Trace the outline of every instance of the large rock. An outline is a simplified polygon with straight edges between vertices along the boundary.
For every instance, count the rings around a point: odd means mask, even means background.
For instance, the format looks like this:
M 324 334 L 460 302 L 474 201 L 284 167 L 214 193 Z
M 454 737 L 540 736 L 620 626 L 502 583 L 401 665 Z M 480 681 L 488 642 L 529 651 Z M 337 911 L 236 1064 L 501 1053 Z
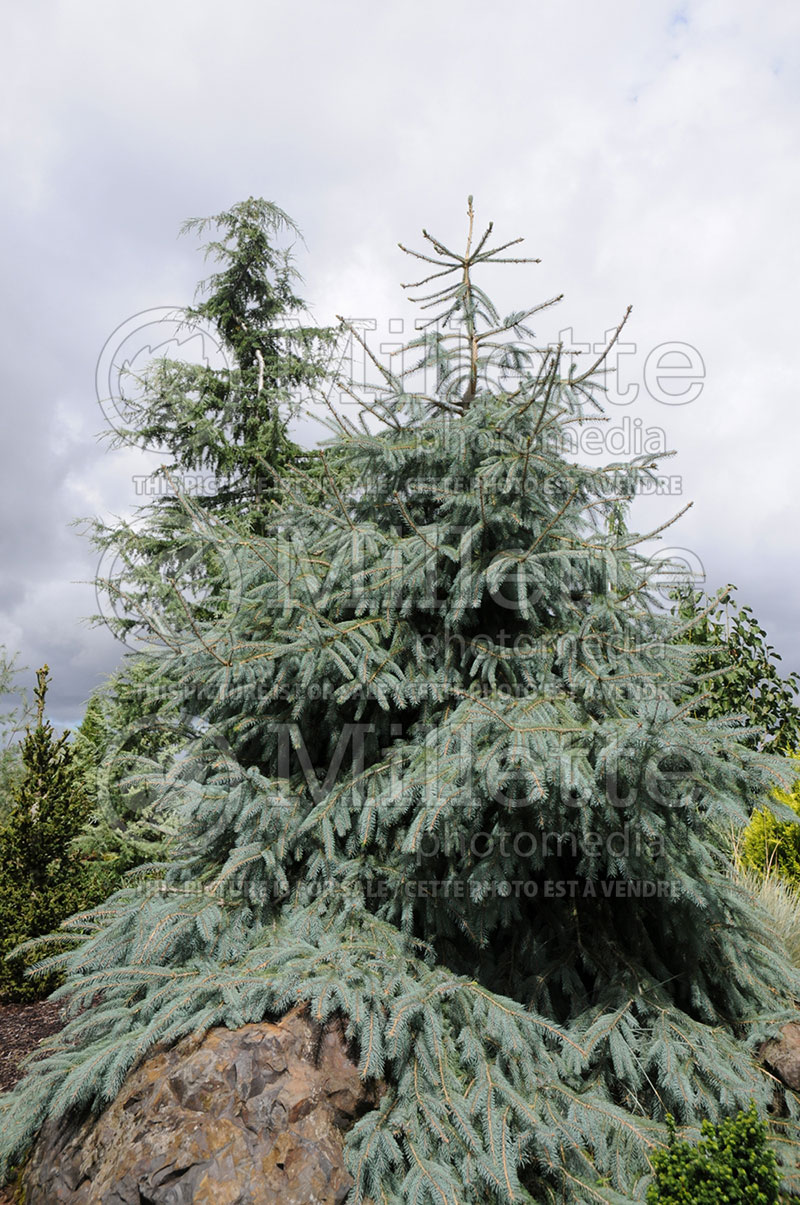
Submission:
M 759 1055 L 770 1071 L 772 1071 L 785 1086 L 795 1091 L 800 1091 L 800 1023 L 790 1022 L 782 1027 L 781 1036 L 763 1043 Z
M 100 1116 L 80 1124 L 47 1122 L 22 1175 L 25 1205 L 248 1205 L 341 1205 L 352 1184 L 342 1157 L 342 1131 L 375 1102 L 375 1094 L 361 1082 L 338 1025 L 318 1034 L 301 1010 L 294 1010 L 278 1023 L 249 1024 L 238 1030 L 212 1029 L 202 1041 L 188 1037 L 171 1049 L 158 1051 L 129 1076 L 117 1098 Z

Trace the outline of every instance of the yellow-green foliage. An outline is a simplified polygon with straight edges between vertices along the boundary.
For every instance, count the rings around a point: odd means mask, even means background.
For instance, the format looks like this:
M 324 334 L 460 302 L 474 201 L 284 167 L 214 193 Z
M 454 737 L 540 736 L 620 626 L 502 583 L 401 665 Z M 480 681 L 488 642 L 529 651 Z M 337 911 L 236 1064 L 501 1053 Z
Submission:
M 677 1139 L 674 1119 L 668 1114 L 669 1148 L 656 1153 L 653 1159 L 657 1180 L 648 1190 L 647 1205 L 717 1205 L 723 1201 L 732 1205 L 775 1205 L 779 1200 L 779 1177 L 774 1153 L 766 1146 L 766 1127 L 758 1118 L 755 1103 L 750 1108 L 714 1126 L 707 1120 L 702 1121 L 702 1140 L 695 1146 Z
M 739 856 L 743 867 L 760 875 L 775 874 L 800 888 L 800 823 L 780 821 L 766 808 L 756 810 L 742 836 L 739 848 Z M 800 776 L 789 791 L 775 790 L 774 795 L 777 801 L 792 809 L 800 817 Z M 799 775 L 800 771 L 800 757 L 797 757 Z

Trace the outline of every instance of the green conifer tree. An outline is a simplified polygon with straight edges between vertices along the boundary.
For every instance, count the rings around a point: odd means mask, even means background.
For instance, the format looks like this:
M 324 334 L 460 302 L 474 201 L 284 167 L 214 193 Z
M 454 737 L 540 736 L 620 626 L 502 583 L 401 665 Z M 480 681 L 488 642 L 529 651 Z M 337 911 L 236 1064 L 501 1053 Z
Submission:
M 80 769 L 90 806 L 88 818 L 72 845 L 105 897 L 118 887 L 123 874 L 145 863 L 162 862 L 167 858 L 176 820 L 162 800 L 151 799 L 142 777 L 169 757 L 185 743 L 188 730 L 178 709 L 175 693 L 156 673 L 150 657 L 130 654 L 121 668 L 91 694 L 72 746 L 76 765 Z
M 653 603 L 636 537 L 608 520 L 652 470 L 650 458 L 600 469 L 570 463 L 562 451 L 565 424 L 592 421 L 596 363 L 579 372 L 561 346 L 539 347 L 527 323 L 540 306 L 502 318 L 475 278 L 483 265 L 520 261 L 488 231 L 475 239 L 470 198 L 468 240 L 463 254 L 428 236 L 424 303 L 438 312 L 414 344 L 416 376 L 383 370 L 383 388 L 361 423 L 342 416 L 333 447 L 351 475 L 325 474 L 322 506 L 298 474 L 264 535 L 246 544 L 242 604 L 224 638 L 194 631 L 162 654 L 162 669 L 197 722 L 197 734 L 161 780 L 180 810 L 177 854 L 158 891 L 125 888 L 91 915 L 68 923 L 76 945 L 40 968 L 63 970 L 73 1006 L 96 1002 L 64 1030 L 55 1049 L 1 1105 L 3 1158 L 19 1157 L 46 1116 L 111 1100 L 131 1066 L 155 1046 L 220 1023 L 234 1028 L 305 1003 L 319 1022 L 343 1016 L 363 1075 L 385 1081 L 380 1101 L 345 1137 L 354 1202 L 479 1205 L 519 1202 L 643 1202 L 670 1113 L 692 1134 L 753 1101 L 766 1117 L 774 1086 L 753 1055 L 758 1042 L 796 1014 L 800 974 L 779 961 L 770 929 L 729 875 L 728 854 L 712 836 L 720 822 L 741 824 L 785 768 L 784 759 L 750 749 L 730 718 L 696 718 L 684 701 L 688 681 L 677 621 Z M 789 1183 L 800 1112 L 790 1094 L 776 1149 Z
M 21 747 L 23 776 L 13 793 L 11 810 L 0 831 L 0 958 L 0 998 L 20 1001 L 47 994 L 60 981 L 57 973 L 38 980 L 25 979 L 26 968 L 40 956 L 21 954 L 6 958 L 21 943 L 54 930 L 62 920 L 86 904 L 98 901 L 86 899 L 86 882 L 83 864 L 73 856 L 69 845 L 87 817 L 88 801 L 66 732 L 56 739 L 51 723 L 45 719 L 44 710 L 48 679 L 48 666 L 37 671 L 36 725 L 28 730 Z
M 16 680 L 21 671 L 17 663 L 17 656 L 9 655 L 5 646 L 0 645 L 0 698 L 14 703 L 0 713 L 0 826 L 5 821 L 11 808 L 15 789 L 21 783 L 24 772 L 21 755 L 21 739 L 32 716 L 30 699 L 25 690 L 18 687 Z
M 200 322 L 211 328 L 226 353 L 225 367 L 160 359 L 150 362 L 125 408 L 128 424 L 107 433 L 113 446 L 130 443 L 162 448 L 169 458 L 164 469 L 179 493 L 158 495 L 128 523 L 89 522 L 91 538 L 111 572 L 97 583 L 111 598 L 102 618 L 121 639 L 142 635 L 162 644 L 174 642 L 176 630 L 207 628 L 237 605 L 240 582 L 235 554 L 220 552 L 220 534 L 228 525 L 240 531 L 260 531 L 277 500 L 280 472 L 289 464 L 318 475 L 313 456 L 291 441 L 287 426 L 303 392 L 321 378 L 334 331 L 300 323 L 303 300 L 294 292 L 298 275 L 290 249 L 276 245 L 283 235 L 300 235 L 292 219 L 268 201 L 251 198 L 212 218 L 187 221 L 182 232 L 216 232 L 218 238 L 206 244 L 205 253 L 223 268 L 198 286 L 199 303 L 186 309 L 186 323 Z M 141 806 L 141 788 L 123 788 L 125 760 L 131 772 L 175 744 L 182 721 L 156 664 L 146 656 L 128 656 L 110 681 L 93 694 L 76 738 L 76 754 L 85 774 L 93 809 L 76 847 L 90 860 L 97 878 L 110 888 L 124 871 L 162 856 L 169 820 L 164 811 Z M 180 499 L 183 473 L 206 485 L 195 491 L 204 511 Z
M 145 370 L 135 399 L 130 402 L 130 426 L 117 428 L 113 444 L 131 443 L 163 448 L 168 454 L 167 466 L 177 471 L 208 474 L 215 488 L 196 492 L 203 509 L 239 523 L 249 518 L 252 531 L 261 531 L 269 508 L 280 497 L 277 482 L 285 465 L 292 463 L 310 467 L 315 457 L 292 441 L 287 432 L 288 419 L 298 412 L 301 395 L 324 378 L 335 330 L 301 323 L 305 303 L 294 291 L 299 277 L 291 249 L 277 245 L 284 236 L 302 237 L 294 221 L 271 202 L 252 197 L 215 216 L 186 222 L 181 231 L 202 235 L 211 229 L 219 236 L 205 245 L 206 258 L 212 257 L 222 268 L 198 286 L 199 301 L 186 309 L 187 323 L 200 321 L 211 327 L 226 354 L 226 367 L 156 358 Z
M 166 488 L 128 522 L 82 521 L 111 572 L 100 582 L 115 604 L 102 618 L 120 638 L 149 636 L 166 643 L 194 622 L 211 624 L 234 605 L 239 579 L 234 551 L 222 552 L 225 529 L 261 534 L 280 499 L 280 477 L 289 465 L 317 476 L 322 472 L 315 454 L 298 446 L 288 435 L 289 422 L 302 408 L 302 401 L 325 376 L 336 329 L 308 325 L 301 321 L 304 303 L 294 290 L 299 277 L 291 248 L 279 245 L 282 239 L 301 235 L 291 218 L 271 202 L 252 197 L 213 217 L 186 222 L 181 233 L 218 234 L 205 245 L 205 253 L 222 267 L 198 286 L 199 301 L 185 310 L 187 324 L 200 323 L 211 329 L 225 354 L 225 366 L 157 358 L 145 368 L 123 410 L 128 420 L 107 433 L 112 447 L 131 444 L 164 450 L 165 462 L 154 475 Z M 187 505 L 181 496 L 188 491 L 197 505 Z M 185 486 L 187 473 L 194 485 Z

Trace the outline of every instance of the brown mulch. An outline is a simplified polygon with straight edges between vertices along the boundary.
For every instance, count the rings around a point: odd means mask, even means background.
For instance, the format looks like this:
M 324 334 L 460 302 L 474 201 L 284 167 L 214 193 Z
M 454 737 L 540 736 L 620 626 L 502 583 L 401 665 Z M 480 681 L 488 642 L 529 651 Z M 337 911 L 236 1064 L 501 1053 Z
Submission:
M 8 1090 L 21 1078 L 22 1072 L 19 1065 L 24 1056 L 33 1051 L 40 1040 L 58 1031 L 64 1023 L 58 1002 L 44 1001 L 22 1004 L 0 1004 L 0 1092 Z
M 33 1051 L 40 1040 L 58 1031 L 64 1023 L 59 1003 L 46 1001 L 24 1004 L 0 1004 L 0 1092 L 7 1091 L 21 1078 L 22 1072 L 19 1065 L 24 1056 Z M 0 1205 L 12 1205 L 14 1199 L 8 1189 L 0 1188 Z

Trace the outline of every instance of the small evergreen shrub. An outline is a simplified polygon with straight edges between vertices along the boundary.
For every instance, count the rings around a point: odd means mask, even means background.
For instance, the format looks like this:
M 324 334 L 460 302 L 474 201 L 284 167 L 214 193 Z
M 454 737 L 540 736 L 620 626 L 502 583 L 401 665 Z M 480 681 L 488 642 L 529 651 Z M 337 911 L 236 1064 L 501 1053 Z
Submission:
M 759 1120 L 754 1101 L 748 1109 L 715 1125 L 704 1119 L 701 1127 L 703 1136 L 699 1143 L 692 1144 L 677 1139 L 674 1118 L 668 1115 L 669 1146 L 652 1157 L 657 1177 L 647 1192 L 647 1205 L 719 1205 L 720 1201 L 732 1205 L 775 1205 L 779 1200 L 779 1178 L 775 1154 L 766 1144 L 766 1125 Z
M 800 823 L 790 820 L 782 821 L 767 808 L 758 808 L 753 814 L 749 824 L 742 834 L 739 855 L 743 867 L 761 876 L 775 874 L 796 888 L 800 888 Z M 800 777 L 788 792 L 776 789 L 773 794 L 777 802 L 789 808 L 800 818 Z
M 0 1000 L 22 1002 L 44 997 L 58 985 L 61 976 L 50 973 L 35 979 L 26 978 L 26 969 L 42 956 L 27 950 L 11 954 L 21 944 L 56 929 L 64 918 L 96 904 L 103 895 L 92 894 L 84 863 L 74 857 L 69 845 L 86 820 L 89 804 L 66 732 L 57 739 L 51 726 L 43 717 L 48 678 L 47 665 L 37 672 L 37 726 L 29 728 L 21 747 L 22 777 L 14 789 L 8 815 L 0 830 Z

